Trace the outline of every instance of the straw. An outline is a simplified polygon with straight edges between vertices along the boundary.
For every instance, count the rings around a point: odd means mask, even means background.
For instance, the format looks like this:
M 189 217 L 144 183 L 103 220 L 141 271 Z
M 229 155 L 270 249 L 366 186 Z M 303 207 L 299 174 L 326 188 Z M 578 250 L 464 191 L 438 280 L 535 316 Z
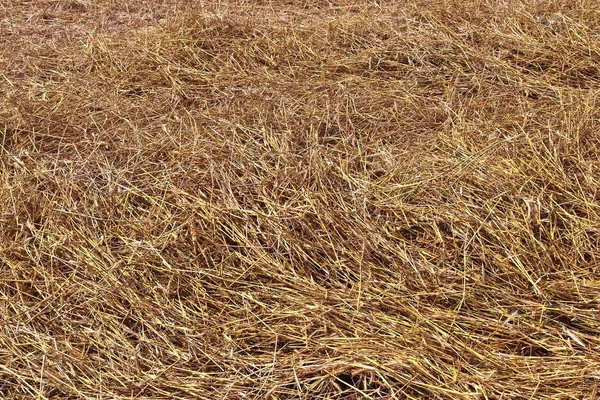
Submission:
M 600 374 L 600 225 L 599 10 L 595 2 L 508 1 L 444 1 L 361 2 L 346 0 L 289 2 L 96 1 L 9 2 L 0 6 L 0 397 L 11 399 L 597 399 Z

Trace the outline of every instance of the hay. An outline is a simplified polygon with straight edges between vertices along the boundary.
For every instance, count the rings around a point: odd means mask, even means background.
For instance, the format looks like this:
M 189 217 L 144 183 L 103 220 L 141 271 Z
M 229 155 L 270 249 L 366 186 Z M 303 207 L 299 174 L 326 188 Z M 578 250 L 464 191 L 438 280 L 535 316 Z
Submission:
M 302 2 L 165 2 L 101 1 L 13 2 L 0 6 L 0 205 L 0 392 L 3 398 L 190 399 L 595 399 L 600 375 L 600 193 L 600 70 L 600 13 L 595 2 L 508 1 Z

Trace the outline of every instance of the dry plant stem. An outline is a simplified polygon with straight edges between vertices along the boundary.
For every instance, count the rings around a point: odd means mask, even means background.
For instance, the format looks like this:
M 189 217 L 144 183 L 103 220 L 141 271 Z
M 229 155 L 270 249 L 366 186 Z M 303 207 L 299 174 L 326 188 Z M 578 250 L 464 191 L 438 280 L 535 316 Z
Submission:
M 252 1 L 77 1 L 3 1 L 0 8 L 0 397 L 10 399 L 596 399 L 600 377 L 600 135 L 600 11 L 595 2 L 513 1 Z

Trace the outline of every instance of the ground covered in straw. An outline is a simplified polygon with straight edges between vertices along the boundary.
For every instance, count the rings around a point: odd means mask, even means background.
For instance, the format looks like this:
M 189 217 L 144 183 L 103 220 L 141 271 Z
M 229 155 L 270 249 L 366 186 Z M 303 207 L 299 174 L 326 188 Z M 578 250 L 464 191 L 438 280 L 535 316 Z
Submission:
M 231 1 L 37 0 L 0 3 L 0 396 L 6 399 L 557 399 L 596 399 L 600 390 L 600 11 L 595 1 L 513 1 Z

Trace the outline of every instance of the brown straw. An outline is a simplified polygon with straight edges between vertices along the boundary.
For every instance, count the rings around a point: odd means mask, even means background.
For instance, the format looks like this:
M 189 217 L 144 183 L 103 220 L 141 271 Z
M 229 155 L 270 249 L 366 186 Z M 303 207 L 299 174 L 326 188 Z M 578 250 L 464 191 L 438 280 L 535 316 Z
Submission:
M 0 2 L 0 399 L 296 399 L 300 400 L 413 399 L 598 399 L 600 372 L 600 8 L 595 1 L 352 1 L 348 0 L 260 1 L 17 0 Z

